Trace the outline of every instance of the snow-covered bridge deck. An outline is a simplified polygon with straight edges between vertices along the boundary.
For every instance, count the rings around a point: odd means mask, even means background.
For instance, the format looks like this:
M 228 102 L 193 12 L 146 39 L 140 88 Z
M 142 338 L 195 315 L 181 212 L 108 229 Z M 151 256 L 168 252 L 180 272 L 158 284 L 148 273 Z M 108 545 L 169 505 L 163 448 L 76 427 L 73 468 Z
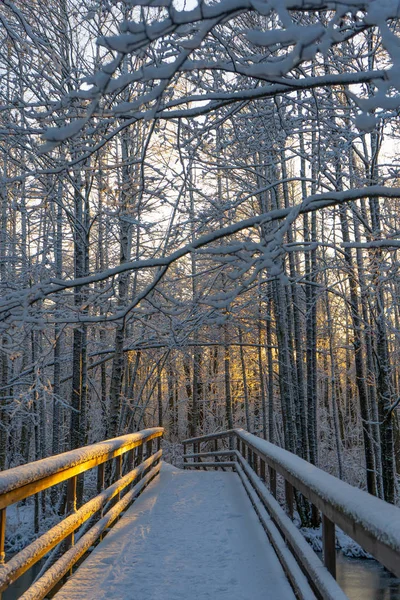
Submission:
M 293 600 L 344 600 L 348 598 L 335 580 L 335 526 L 339 527 L 392 572 L 400 578 L 400 509 L 324 472 L 297 456 L 241 429 L 230 430 L 184 441 L 183 471 L 161 463 L 162 451 L 160 445 L 163 428 L 157 427 L 119 437 L 11 469 L 0 473 L 0 593 L 7 589 L 34 565 L 47 556 L 40 575 L 20 597 L 24 600 L 44 600 L 85 556 L 87 558 L 54 596 L 58 600 L 91 599 L 150 600 L 209 599 L 222 600 Z M 5 562 L 6 514 L 7 507 L 62 483 L 66 516 Z M 308 510 L 312 504 L 322 520 L 323 561 L 314 553 L 292 520 L 296 503 L 299 510 Z M 97 472 L 97 496 L 92 476 L 86 489 L 83 474 L 95 468 Z M 79 483 L 86 494 L 79 494 Z
M 230 472 L 187 472 L 164 464 L 159 475 L 150 485 L 56 595 L 56 600 L 144 599 L 159 600 L 187 600 L 194 597 L 198 600 L 212 599 L 219 600 L 290 600 L 295 598 L 292 589 L 260 523 L 237 474 Z

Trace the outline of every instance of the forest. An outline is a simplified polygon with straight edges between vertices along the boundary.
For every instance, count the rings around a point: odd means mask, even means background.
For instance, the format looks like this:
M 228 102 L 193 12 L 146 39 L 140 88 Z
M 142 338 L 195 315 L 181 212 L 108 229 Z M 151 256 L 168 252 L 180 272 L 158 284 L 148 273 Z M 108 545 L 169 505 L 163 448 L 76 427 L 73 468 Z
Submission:
M 164 426 L 166 452 L 179 457 L 181 439 L 239 427 L 285 448 L 338 477 L 392 503 L 399 503 L 400 443 L 400 193 L 399 176 L 400 8 L 395 0 L 45 0 L 1 0 L 0 9 L 0 470 L 147 427 Z M 37 528 L 47 509 L 44 502 L 35 504 Z

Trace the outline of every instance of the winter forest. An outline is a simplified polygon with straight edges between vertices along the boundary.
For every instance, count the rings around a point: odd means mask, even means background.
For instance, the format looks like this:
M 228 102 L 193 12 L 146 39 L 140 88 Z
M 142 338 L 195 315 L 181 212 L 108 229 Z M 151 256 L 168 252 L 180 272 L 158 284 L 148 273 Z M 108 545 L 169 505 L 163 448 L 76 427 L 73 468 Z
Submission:
M 336 476 L 394 504 L 400 502 L 400 189 L 399 118 L 400 96 L 400 9 L 396 0 L 0 0 L 0 470 L 158 424 L 165 427 L 164 449 L 173 458 L 184 438 L 240 427 L 287 449 Z M 37 529 L 47 509 L 44 502 L 35 504 Z

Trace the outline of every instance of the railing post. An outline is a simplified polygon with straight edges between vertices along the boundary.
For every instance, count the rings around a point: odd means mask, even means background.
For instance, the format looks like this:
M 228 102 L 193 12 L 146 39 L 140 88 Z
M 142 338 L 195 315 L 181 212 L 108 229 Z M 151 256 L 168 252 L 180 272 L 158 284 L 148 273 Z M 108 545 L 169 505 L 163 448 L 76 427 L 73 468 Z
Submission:
M 270 465 L 268 468 L 269 474 L 270 490 L 273 496 L 276 498 L 277 493 L 276 484 L 276 471 Z
M 333 577 L 336 578 L 336 557 L 335 534 L 335 524 L 327 517 L 323 513 L 322 518 L 322 525 L 323 547 L 323 555 L 324 563 L 326 567 Z
M 146 442 L 146 459 L 150 457 L 151 456 L 153 452 L 152 447 L 153 449 L 153 440 L 151 439 Z
M 120 455 L 116 457 L 115 462 L 116 460 L 115 469 L 115 481 L 117 481 L 121 478 L 122 474 L 122 465 L 123 455 Z
M 246 459 L 246 445 L 244 441 L 242 439 L 242 448 L 241 453 L 244 459 Z
M 287 512 L 289 516 L 293 519 L 294 505 L 294 490 L 292 485 L 286 480 L 285 481 L 285 496 Z
M 263 482 L 267 481 L 266 480 L 266 467 L 265 462 L 264 460 L 260 458 L 260 477 Z
M 137 447 L 136 464 L 135 466 L 139 466 L 143 461 L 143 447 L 142 443 Z
M 123 455 L 120 455 L 116 457 L 115 472 L 115 480 L 116 482 L 120 480 L 122 476 L 122 467 Z M 117 501 L 119 501 L 121 496 L 120 497 L 120 492 L 118 492 L 117 497 Z
M 67 499 L 66 503 L 67 513 L 69 515 L 76 512 L 77 487 L 77 476 L 74 476 L 68 479 L 67 486 Z M 66 537 L 66 542 L 67 548 L 73 547 L 74 543 L 75 533 L 73 532 Z
M 218 450 L 218 439 L 217 437 L 214 441 L 214 451 L 217 452 Z M 219 462 L 219 460 L 217 456 L 214 457 L 214 462 Z
M 0 565 L 5 563 L 5 545 L 6 523 L 6 508 L 4 508 L 0 510 Z
M 258 461 L 258 457 L 257 453 L 253 451 L 253 469 L 255 472 L 258 477 L 259 472 Z
M 99 494 L 104 489 L 105 479 L 105 463 L 102 463 L 98 465 L 97 470 L 97 493 Z
M 133 470 L 134 466 L 134 461 L 135 457 L 134 455 L 135 449 L 131 449 L 128 453 L 127 462 L 127 471 L 128 473 Z

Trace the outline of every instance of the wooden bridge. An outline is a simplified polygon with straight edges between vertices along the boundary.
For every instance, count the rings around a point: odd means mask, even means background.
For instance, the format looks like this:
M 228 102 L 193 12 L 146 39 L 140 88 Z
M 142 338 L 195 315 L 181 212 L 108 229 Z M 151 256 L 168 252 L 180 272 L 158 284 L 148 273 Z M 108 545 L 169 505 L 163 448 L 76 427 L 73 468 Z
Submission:
M 195 599 L 237 600 L 346 599 L 335 578 L 335 524 L 339 527 L 388 569 L 400 578 L 400 509 L 343 482 L 284 450 L 240 429 L 233 430 L 184 441 L 184 470 L 161 463 L 162 452 L 160 445 L 163 428 L 153 428 L 96 444 L 5 471 L 0 474 L 0 592 L 5 590 L 36 563 L 47 557 L 41 573 L 21 598 L 28 600 L 54 597 L 58 600 L 118 599 L 183 600 Z M 6 507 L 60 484 L 60 494 L 66 485 L 66 517 L 5 563 Z M 323 560 L 311 549 L 292 521 L 295 507 L 307 503 L 320 513 L 323 527 Z M 84 483 L 83 503 L 78 508 L 77 501 Z

